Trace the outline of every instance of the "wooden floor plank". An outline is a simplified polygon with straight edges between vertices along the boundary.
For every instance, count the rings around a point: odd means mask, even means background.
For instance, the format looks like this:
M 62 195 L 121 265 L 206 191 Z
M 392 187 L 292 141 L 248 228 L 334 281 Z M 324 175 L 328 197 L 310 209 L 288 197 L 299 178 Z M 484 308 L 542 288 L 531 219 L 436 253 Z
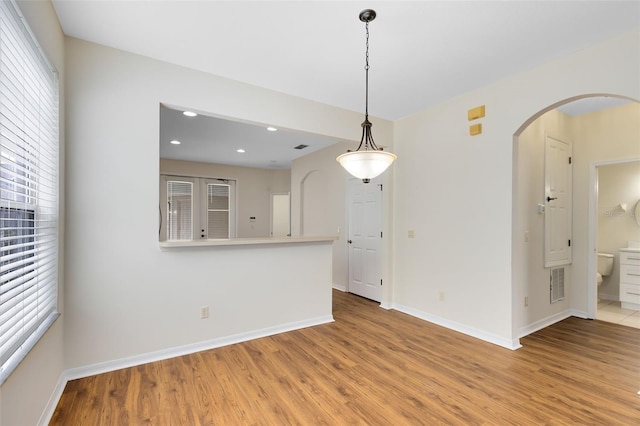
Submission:
M 569 318 L 521 339 L 524 348 L 512 351 L 463 335 L 395 311 L 382 310 L 378 304 L 352 295 L 334 291 L 334 322 L 252 341 L 71 381 L 67 384 L 50 425 L 334 425 L 338 424 L 387 425 L 445 424 L 452 425 L 508 424 L 513 425 L 552 424 L 628 425 L 640 423 L 640 330 L 620 325 L 574 318 Z

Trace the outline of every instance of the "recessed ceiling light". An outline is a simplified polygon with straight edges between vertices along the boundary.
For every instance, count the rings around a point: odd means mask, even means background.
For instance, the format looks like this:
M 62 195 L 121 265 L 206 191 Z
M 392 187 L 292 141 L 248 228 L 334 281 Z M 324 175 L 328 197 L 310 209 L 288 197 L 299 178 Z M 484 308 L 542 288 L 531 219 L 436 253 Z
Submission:
M 243 149 L 238 149 L 237 152 L 240 153 L 245 153 L 245 150 Z
M 277 131 L 278 129 L 274 127 L 270 127 L 272 126 L 268 127 L 267 126 L 267 130 L 273 132 Z
M 196 117 L 198 114 L 194 112 L 188 111 L 184 111 L 183 114 L 184 115 L 188 117 Z
M 182 143 L 178 140 L 171 140 L 170 143 L 175 145 L 179 145 Z

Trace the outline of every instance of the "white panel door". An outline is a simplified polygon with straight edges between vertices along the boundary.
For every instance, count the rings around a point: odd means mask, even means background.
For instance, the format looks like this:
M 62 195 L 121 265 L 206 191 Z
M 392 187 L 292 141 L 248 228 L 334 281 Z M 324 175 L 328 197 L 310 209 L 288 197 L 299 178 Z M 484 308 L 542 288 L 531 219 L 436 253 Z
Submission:
M 380 269 L 380 250 L 382 238 L 382 186 L 379 179 L 374 179 L 366 185 L 359 179 L 351 179 L 348 186 L 349 232 L 349 280 L 348 291 L 355 294 L 380 302 L 382 298 L 382 279 Z
M 290 225 L 290 193 L 282 194 L 273 193 L 271 201 L 271 236 L 278 237 L 291 236 Z
M 571 145 L 567 142 L 546 134 L 545 141 L 545 202 L 544 239 L 544 267 L 551 267 L 570 264 L 572 260 L 571 239 L 571 209 L 572 189 L 571 166 Z

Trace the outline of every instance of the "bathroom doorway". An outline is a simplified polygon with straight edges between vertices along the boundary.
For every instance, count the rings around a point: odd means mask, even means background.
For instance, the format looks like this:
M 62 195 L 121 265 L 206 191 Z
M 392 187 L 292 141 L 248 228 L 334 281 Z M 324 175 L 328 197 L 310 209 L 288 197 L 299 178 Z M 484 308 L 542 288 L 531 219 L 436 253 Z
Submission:
M 640 244 L 640 224 L 635 217 L 635 207 L 640 199 L 640 157 L 620 160 L 595 162 L 591 165 L 590 178 L 590 206 L 589 273 L 590 317 L 600 320 L 640 328 L 640 311 L 630 309 L 626 306 L 621 306 L 620 278 L 622 249 Z M 602 270 L 608 255 L 613 256 L 613 268 Z

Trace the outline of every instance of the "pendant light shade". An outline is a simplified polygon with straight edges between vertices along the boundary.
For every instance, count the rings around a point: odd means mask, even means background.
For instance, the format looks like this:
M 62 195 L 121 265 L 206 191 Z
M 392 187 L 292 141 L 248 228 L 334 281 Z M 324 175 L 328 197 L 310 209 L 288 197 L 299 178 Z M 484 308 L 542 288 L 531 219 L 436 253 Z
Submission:
M 369 180 L 378 176 L 384 172 L 393 162 L 397 158 L 396 155 L 389 152 L 368 150 L 370 151 L 357 151 L 345 153 L 337 157 L 337 161 L 353 176 L 363 180 Z
M 365 73 L 366 77 L 365 86 L 365 120 L 362 124 L 362 135 L 360 143 L 356 151 L 350 151 L 335 158 L 340 164 L 344 168 L 353 176 L 362 179 L 364 183 L 368 183 L 371 179 L 376 177 L 383 173 L 393 162 L 398 157 L 390 152 L 384 152 L 382 148 L 378 148 L 373 139 L 371 131 L 372 124 L 368 119 L 368 82 L 369 60 L 369 31 L 368 24 L 376 18 L 376 12 L 370 9 L 366 9 L 359 14 L 359 19 L 365 23 L 366 33 L 366 54 Z

